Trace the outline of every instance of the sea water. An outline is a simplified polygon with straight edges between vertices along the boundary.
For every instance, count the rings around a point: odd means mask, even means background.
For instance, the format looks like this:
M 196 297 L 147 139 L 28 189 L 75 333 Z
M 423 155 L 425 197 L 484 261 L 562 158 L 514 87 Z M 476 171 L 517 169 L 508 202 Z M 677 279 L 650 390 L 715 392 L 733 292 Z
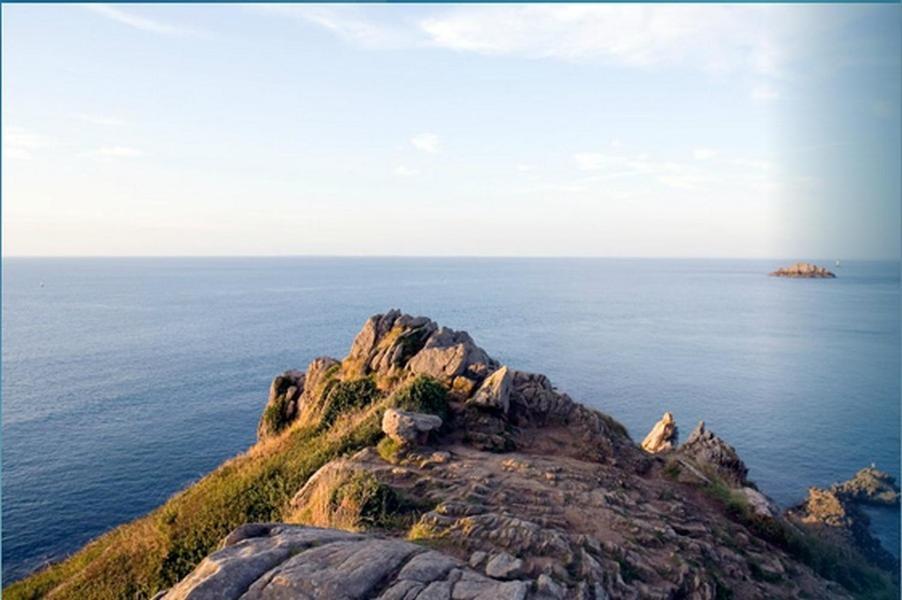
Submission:
M 900 477 L 900 263 L 844 261 L 834 280 L 788 280 L 766 276 L 786 260 L 279 258 L 21 259 L 2 261 L 2 550 L 4 583 L 67 554 L 108 529 L 143 514 L 252 443 L 272 376 L 290 368 L 303 368 L 317 355 L 343 356 L 366 317 L 396 307 L 469 332 L 492 356 L 513 367 L 547 374 L 559 389 L 623 422 L 639 441 L 666 410 L 673 412 L 684 439 L 700 419 L 737 449 L 761 489 L 785 506 L 802 500 L 809 485 L 828 485 L 871 463 Z M 875 530 L 891 550 L 899 550 L 898 511 L 870 510 Z

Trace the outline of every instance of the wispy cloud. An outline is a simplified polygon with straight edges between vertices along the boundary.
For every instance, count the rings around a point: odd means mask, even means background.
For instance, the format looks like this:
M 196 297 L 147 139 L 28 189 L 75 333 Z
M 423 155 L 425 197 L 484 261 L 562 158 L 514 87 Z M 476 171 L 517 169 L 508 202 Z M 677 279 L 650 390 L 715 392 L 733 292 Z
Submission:
M 202 35 L 201 31 L 164 22 L 136 14 L 118 7 L 106 4 L 88 4 L 83 6 L 88 10 L 107 18 L 141 31 L 170 36 L 187 36 Z
M 440 146 L 440 140 L 439 136 L 433 133 L 421 133 L 414 136 L 410 139 L 410 143 L 418 150 L 428 153 L 438 153 Z
M 3 140 L 3 157 L 16 160 L 29 160 L 35 157 L 36 152 L 54 147 L 58 144 L 55 139 L 45 135 L 36 133 L 17 127 L 9 127 L 4 131 Z
M 717 156 L 717 151 L 709 148 L 696 148 L 692 153 L 694 159 L 703 161 L 705 160 L 709 160 Z
M 382 10 L 378 12 L 359 6 L 311 6 L 265 5 L 253 9 L 295 18 L 323 27 L 346 41 L 370 48 L 424 47 L 429 46 L 482 54 L 583 61 L 599 61 L 619 65 L 649 67 L 661 65 L 689 66 L 712 71 L 747 70 L 754 73 L 772 76 L 779 74 L 795 42 L 791 21 L 795 14 L 791 8 L 760 6 L 574 5 L 535 4 L 516 6 L 458 6 L 418 12 Z

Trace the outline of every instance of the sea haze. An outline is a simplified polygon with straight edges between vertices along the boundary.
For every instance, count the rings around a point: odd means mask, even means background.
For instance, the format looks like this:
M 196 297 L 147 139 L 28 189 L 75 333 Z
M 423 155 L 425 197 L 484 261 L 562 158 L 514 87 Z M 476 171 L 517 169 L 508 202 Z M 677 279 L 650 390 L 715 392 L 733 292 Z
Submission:
M 784 506 L 801 500 L 809 485 L 828 485 L 871 463 L 900 477 L 900 283 L 898 262 L 843 262 L 835 280 L 786 280 L 766 276 L 784 260 L 223 258 L 219 259 L 19 259 L 3 260 L 2 353 L 3 448 L 2 549 L 4 583 L 69 552 L 108 529 L 143 514 L 251 443 L 272 376 L 290 368 L 303 368 L 317 355 L 343 356 L 367 316 L 394 307 L 469 331 L 478 343 L 505 364 L 544 373 L 572 398 L 615 416 L 639 441 L 665 410 L 673 411 L 684 439 L 699 419 L 737 448 L 760 487 Z M 869 511 L 886 546 L 899 550 L 898 512 Z

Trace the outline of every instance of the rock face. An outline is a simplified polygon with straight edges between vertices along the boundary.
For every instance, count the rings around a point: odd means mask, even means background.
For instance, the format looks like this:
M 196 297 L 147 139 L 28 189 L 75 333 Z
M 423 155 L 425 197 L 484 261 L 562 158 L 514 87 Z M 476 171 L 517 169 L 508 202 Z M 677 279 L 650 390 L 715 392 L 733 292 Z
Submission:
M 442 425 L 442 419 L 435 415 L 425 414 L 394 409 L 386 409 L 382 421 L 382 430 L 389 437 L 403 445 L 411 446 L 427 442 L 429 432 L 439 429 Z
M 270 387 L 268 400 L 262 416 L 258 425 L 257 432 L 258 440 L 277 434 L 291 423 L 298 416 L 300 399 L 305 387 L 305 373 L 295 370 L 289 370 L 275 378 Z
M 204 559 L 194 572 L 161 597 L 167 600 L 247 600 L 278 598 L 356 599 L 376 598 L 384 600 L 455 598 L 518 600 L 526 598 L 531 582 L 493 578 L 475 571 L 456 558 L 406 541 L 330 529 L 272 524 L 251 524 L 236 531 L 225 540 L 223 548 Z
M 789 509 L 788 514 L 791 519 L 805 524 L 820 532 L 824 538 L 856 547 L 872 562 L 888 570 L 898 570 L 898 561 L 883 548 L 870 532 L 868 516 L 860 509 L 862 505 L 898 506 L 899 494 L 894 478 L 871 465 L 861 470 L 848 480 L 825 489 L 811 487 L 804 502 Z
M 697 463 L 712 470 L 722 479 L 735 486 L 742 487 L 747 483 L 748 469 L 736 452 L 734 448 L 706 428 L 702 420 L 692 432 L 685 443 L 679 449 L 680 454 L 691 458 Z
M 280 518 L 287 523 L 240 526 L 165 598 L 262 598 L 505 599 L 579 599 L 850 598 L 844 588 L 818 574 L 788 548 L 773 541 L 788 527 L 849 531 L 848 497 L 888 498 L 883 478 L 868 472 L 838 491 L 816 496 L 786 520 L 773 503 L 748 480 L 748 470 L 734 448 L 700 424 L 680 447 L 674 417 L 667 412 L 639 447 L 613 418 L 573 401 L 542 375 L 499 365 L 465 333 L 441 327 L 429 319 L 392 311 L 369 318 L 344 360 L 316 359 L 305 375 L 293 371 L 274 382 L 267 408 L 277 406 L 280 426 L 260 437 L 279 435 L 295 426 L 317 425 L 339 440 L 355 435 L 351 427 L 370 415 L 375 438 L 363 449 L 325 463 L 295 491 Z M 353 411 L 331 431 L 322 416 L 336 410 Z M 386 437 L 403 446 L 404 452 L 389 452 Z M 852 543 L 848 537 L 834 536 L 838 544 Z
M 675 446 L 678 440 L 678 432 L 673 415 L 669 412 L 665 412 L 661 420 L 657 422 L 641 444 L 642 449 L 653 454 L 672 450 Z
M 853 501 L 865 504 L 888 506 L 898 506 L 900 501 L 900 489 L 894 478 L 887 473 L 880 471 L 873 465 L 860 469 L 850 480 L 834 485 L 833 489 L 841 496 Z
M 835 278 L 835 274 L 823 267 L 819 267 L 813 264 L 800 262 L 788 267 L 780 268 L 769 274 L 772 276 L 794 278 Z

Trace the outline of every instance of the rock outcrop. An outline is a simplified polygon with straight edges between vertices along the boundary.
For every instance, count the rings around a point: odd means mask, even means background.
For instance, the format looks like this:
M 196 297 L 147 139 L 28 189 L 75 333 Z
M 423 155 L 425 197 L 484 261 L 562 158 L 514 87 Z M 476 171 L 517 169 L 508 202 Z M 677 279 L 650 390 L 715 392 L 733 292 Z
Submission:
M 747 484 L 748 469 L 737 453 L 734 448 L 706 428 L 705 424 L 702 420 L 688 437 L 686 442 L 679 447 L 679 453 L 694 460 L 698 464 L 702 465 L 722 479 L 734 486 L 741 487 Z
M 678 430 L 673 415 L 669 412 L 665 412 L 661 420 L 656 423 L 641 444 L 642 449 L 650 453 L 654 454 L 671 450 L 675 447 L 678 441 Z
M 866 504 L 881 506 L 898 506 L 900 501 L 900 489 L 893 477 L 886 473 L 877 469 L 873 464 L 862 469 L 847 481 L 834 485 L 833 488 L 837 494 L 851 501 Z
M 403 445 L 408 446 L 423 444 L 427 441 L 429 432 L 439 429 L 442 425 L 442 419 L 435 415 L 404 411 L 391 408 L 385 411 L 382 421 L 382 430 L 390 438 Z
M 899 494 L 894 478 L 871 465 L 861 470 L 848 480 L 825 489 L 814 487 L 809 488 L 807 498 L 800 504 L 789 509 L 786 514 L 793 520 L 805 524 L 819 532 L 820 536 L 840 545 L 844 544 L 856 547 L 873 563 L 891 571 L 899 568 L 898 560 L 885 550 L 869 530 L 870 519 L 861 509 L 862 505 L 898 506 Z
M 239 529 L 224 541 L 223 548 L 204 559 L 191 575 L 160 597 L 169 600 L 244 600 L 276 598 L 313 598 L 329 600 L 373 598 L 396 600 L 468 598 L 490 600 L 521 600 L 526 598 L 531 582 L 506 576 L 495 578 L 475 571 L 454 557 L 407 541 L 330 529 L 273 524 L 250 524 Z M 507 576 L 513 574 L 509 568 L 503 570 Z
M 363 598 L 400 599 L 579 599 L 850 598 L 853 594 L 789 540 L 798 530 L 847 529 L 849 514 L 843 495 L 888 498 L 880 477 L 868 473 L 830 497 L 818 496 L 787 520 L 748 479 L 748 470 L 734 448 L 700 424 L 680 447 L 673 416 L 668 412 L 639 447 L 617 421 L 555 389 L 547 377 L 500 365 L 467 335 L 394 310 L 369 319 L 344 360 L 316 359 L 305 374 L 290 371 L 274 381 L 266 411 L 279 426 L 261 428 L 261 442 L 248 454 L 290 448 L 296 435 L 305 452 L 327 452 L 321 448 L 339 448 L 302 477 L 275 479 L 296 482 L 278 501 L 280 523 L 242 525 L 165 595 L 166 599 Z M 854 541 L 835 535 L 830 539 L 848 549 Z
M 808 263 L 800 262 L 788 267 L 780 268 L 770 274 L 771 276 L 793 278 L 835 278 L 835 274 L 829 271 L 825 268 Z

